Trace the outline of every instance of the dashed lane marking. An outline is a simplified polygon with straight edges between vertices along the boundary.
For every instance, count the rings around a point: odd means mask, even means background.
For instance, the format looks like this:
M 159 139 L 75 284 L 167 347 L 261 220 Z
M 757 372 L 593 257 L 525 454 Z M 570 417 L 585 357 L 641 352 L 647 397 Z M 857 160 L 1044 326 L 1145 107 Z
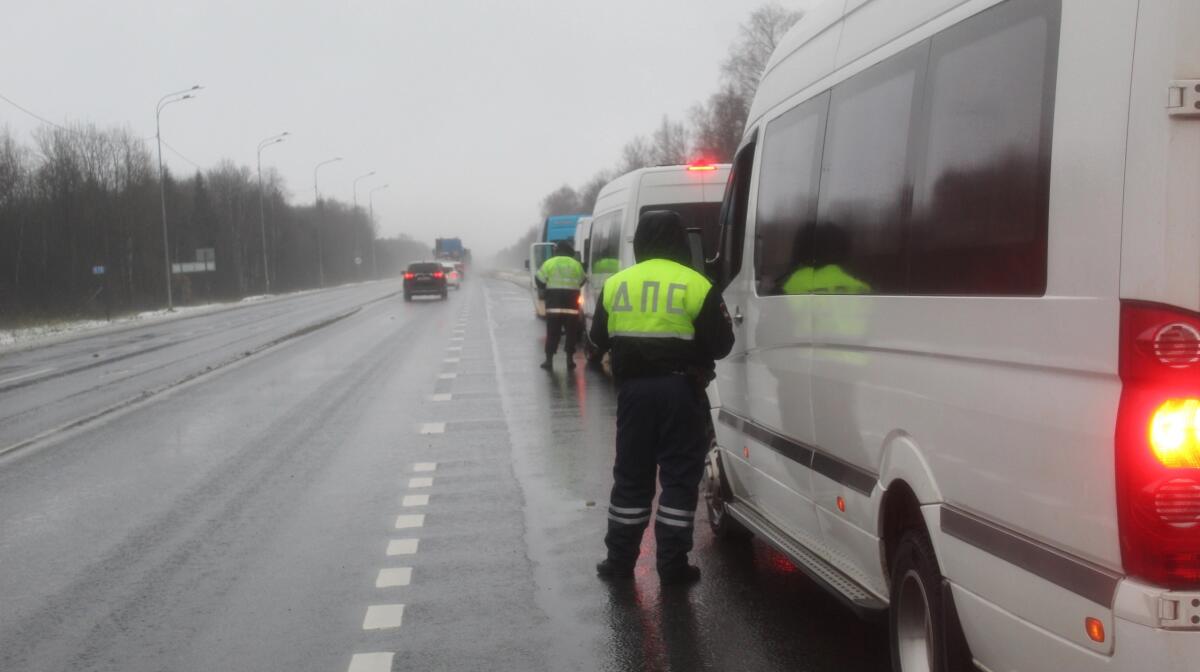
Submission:
M 433 477 L 414 477 L 409 479 L 408 484 L 408 488 L 425 488 L 432 487 L 433 483 Z
M 419 433 L 427 435 L 432 434 L 441 434 L 445 433 L 446 423 L 444 422 L 433 422 L 429 423 L 424 423 L 420 426 Z
M 369 605 L 362 625 L 364 630 L 385 629 L 393 629 L 401 627 L 404 609 L 404 604 Z
M 443 361 L 446 363 L 458 363 L 462 360 L 461 359 L 457 357 L 453 357 L 449 358 L 445 358 Z
M 465 341 L 465 338 L 461 336 L 455 336 L 450 338 L 451 343 L 452 342 L 461 342 Z
M 463 350 L 463 346 L 451 346 L 446 348 L 447 352 L 460 352 Z
M 431 401 L 439 402 L 452 400 L 452 393 L 438 393 L 431 395 Z
M 372 652 L 366 653 L 354 654 L 349 665 L 348 672 L 391 672 L 394 653 L 390 652 Z
M 411 583 L 412 568 L 408 567 L 399 567 L 395 568 L 387 568 L 381 569 L 377 577 L 375 585 L 376 588 L 385 588 L 403 586 L 407 586 Z
M 386 553 L 389 556 L 412 555 L 417 553 L 419 543 L 419 539 L 410 538 L 404 539 L 394 539 L 389 541 Z
M 458 374 L 456 373 L 442 373 L 438 375 L 439 379 L 445 380 L 449 380 L 457 378 Z
M 435 471 L 437 467 L 437 462 L 420 462 L 412 464 L 412 470 L 415 472 L 428 472 Z
M 425 516 L 424 514 L 404 514 L 397 516 L 394 529 L 410 529 L 423 527 Z
M 429 499 L 429 495 L 425 494 L 420 494 L 418 495 L 407 495 L 403 497 L 401 505 L 405 507 L 427 506 Z

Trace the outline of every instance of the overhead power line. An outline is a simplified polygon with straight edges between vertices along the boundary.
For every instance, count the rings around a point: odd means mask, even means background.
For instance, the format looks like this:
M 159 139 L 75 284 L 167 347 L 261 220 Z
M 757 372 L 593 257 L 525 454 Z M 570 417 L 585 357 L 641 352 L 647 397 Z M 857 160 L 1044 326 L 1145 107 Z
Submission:
M 17 109 L 34 118 L 44 123 L 60 129 L 70 131 L 71 129 L 56 123 L 28 109 L 0 93 L 0 99 L 6 102 Z

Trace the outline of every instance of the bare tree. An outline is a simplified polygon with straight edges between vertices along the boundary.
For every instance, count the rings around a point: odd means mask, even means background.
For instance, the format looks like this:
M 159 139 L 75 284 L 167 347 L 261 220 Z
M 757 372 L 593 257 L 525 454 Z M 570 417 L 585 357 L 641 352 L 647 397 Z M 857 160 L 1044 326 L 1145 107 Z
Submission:
M 645 137 L 639 135 L 627 142 L 622 150 L 622 156 L 617 173 L 622 174 L 641 168 L 654 165 L 653 146 Z
M 543 198 L 541 208 L 543 217 L 572 214 L 580 212 L 580 200 L 576 191 L 568 185 L 563 185 Z
M 738 38 L 730 48 L 728 56 L 721 68 L 723 79 L 734 87 L 747 102 L 752 99 L 770 57 L 787 31 L 803 16 L 802 12 L 788 10 L 775 2 L 757 8 L 739 28 Z
M 602 170 L 595 175 L 585 183 L 578 190 L 580 208 L 582 212 L 593 212 L 596 201 L 600 192 L 607 183 L 610 182 L 613 176 L 610 171 Z
M 652 136 L 653 144 L 651 154 L 653 165 L 678 165 L 688 162 L 688 129 L 682 122 L 673 122 L 665 114 L 661 123 Z
M 697 155 L 716 162 L 727 162 L 731 161 L 743 134 L 748 111 L 747 100 L 739 94 L 732 84 L 726 84 L 721 90 L 711 96 L 705 104 L 698 105 L 693 108 L 691 114 L 694 131 L 694 150 Z

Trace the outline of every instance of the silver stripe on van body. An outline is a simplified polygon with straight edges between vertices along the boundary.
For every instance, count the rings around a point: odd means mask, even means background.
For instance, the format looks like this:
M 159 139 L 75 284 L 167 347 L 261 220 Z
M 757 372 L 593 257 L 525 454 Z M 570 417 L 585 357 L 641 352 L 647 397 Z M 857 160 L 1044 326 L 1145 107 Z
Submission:
M 675 338 L 688 341 L 694 340 L 694 334 L 654 332 L 630 331 L 615 331 L 610 334 L 613 337 L 656 338 Z
M 1122 575 L 1083 559 L 1068 554 L 971 513 L 944 503 L 940 508 L 940 526 L 943 533 L 999 558 L 1107 609 L 1112 609 L 1115 592 Z
M 819 448 L 801 443 L 723 409 L 718 414 L 718 421 L 730 426 L 785 457 L 861 494 L 869 496 L 878 481 L 878 474 L 844 461 Z

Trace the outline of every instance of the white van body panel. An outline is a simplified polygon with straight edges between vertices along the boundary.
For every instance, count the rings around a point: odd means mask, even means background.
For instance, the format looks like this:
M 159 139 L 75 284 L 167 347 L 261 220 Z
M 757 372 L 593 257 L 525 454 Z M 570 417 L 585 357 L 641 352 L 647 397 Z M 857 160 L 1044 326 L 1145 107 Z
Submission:
M 1045 291 L 1039 295 L 757 294 L 754 250 L 765 137 L 769 124 L 838 84 L 1004 2 L 997 0 L 835 0 L 813 9 L 783 40 L 770 62 L 750 111 L 745 143 L 754 143 L 741 267 L 723 293 L 731 313 L 742 316 L 733 353 L 717 367 L 723 407 L 716 434 L 734 497 L 884 600 L 888 591 L 881 507 L 888 489 L 901 482 L 916 495 L 975 658 L 985 670 L 1192 669 L 1200 634 L 1162 631 L 1149 606 L 1138 616 L 1113 610 L 1116 603 L 1154 605 L 1160 591 L 1123 577 L 1117 524 L 1114 431 L 1122 386 L 1117 374 L 1121 300 L 1140 299 L 1200 310 L 1200 119 L 1168 115 L 1164 105 L 1170 80 L 1200 79 L 1200 3 L 1189 0 L 1063 0 L 1052 101 Z M 1062 563 L 1058 569 L 1022 563 L 1003 551 L 1006 544 Z M 781 438 L 814 455 L 810 469 L 778 447 Z M 1082 627 L 1086 618 L 1098 618 L 1110 637 L 1094 643 Z M 967 528 L 992 536 L 992 548 L 965 533 Z M 1149 642 L 1169 642 L 1170 650 L 1150 651 Z

